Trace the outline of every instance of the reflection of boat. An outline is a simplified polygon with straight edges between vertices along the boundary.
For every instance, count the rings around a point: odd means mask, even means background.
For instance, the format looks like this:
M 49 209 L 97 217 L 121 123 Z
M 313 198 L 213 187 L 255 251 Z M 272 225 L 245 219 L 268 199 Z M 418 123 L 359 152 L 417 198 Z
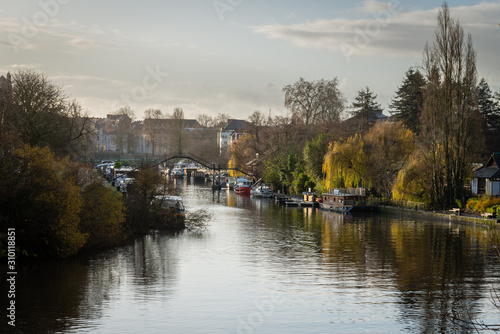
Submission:
M 275 194 L 271 191 L 270 187 L 262 183 L 258 183 L 258 184 L 253 186 L 251 189 L 250 194 L 255 197 L 264 198 L 269 198 L 273 196 Z
M 247 180 L 246 178 L 238 178 L 235 185 L 234 186 L 234 191 L 238 194 L 247 194 L 249 195 L 251 190 L 252 182 Z
M 368 204 L 365 193 L 364 194 L 364 189 L 350 189 L 348 193 L 342 189 L 335 189 L 331 192 L 322 194 L 322 202 L 320 205 L 322 209 L 331 211 L 344 212 L 354 212 L 373 211 L 374 207 Z

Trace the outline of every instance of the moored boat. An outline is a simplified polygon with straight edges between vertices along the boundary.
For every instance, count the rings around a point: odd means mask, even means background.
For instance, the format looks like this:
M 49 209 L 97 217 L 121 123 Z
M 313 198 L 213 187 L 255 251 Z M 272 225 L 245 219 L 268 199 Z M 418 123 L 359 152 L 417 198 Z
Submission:
M 261 184 L 252 187 L 250 193 L 253 197 L 262 198 L 270 198 L 274 196 L 274 194 L 270 188 L 270 187 L 266 185 L 261 183 Z
M 320 204 L 321 209 L 325 210 L 345 213 L 350 212 L 358 212 L 373 211 L 375 206 L 369 205 L 367 200 L 364 189 L 352 189 L 348 192 L 342 189 L 335 189 L 327 193 L 322 194 L 322 201 Z
M 249 195 L 251 190 L 252 184 L 253 183 L 245 178 L 238 178 L 234 186 L 234 191 L 238 194 L 242 194 Z
M 185 216 L 185 211 L 182 199 L 182 197 L 178 196 L 165 195 L 155 196 L 154 202 L 159 206 L 158 215 L 166 215 L 175 212 L 175 215 L 183 217 Z

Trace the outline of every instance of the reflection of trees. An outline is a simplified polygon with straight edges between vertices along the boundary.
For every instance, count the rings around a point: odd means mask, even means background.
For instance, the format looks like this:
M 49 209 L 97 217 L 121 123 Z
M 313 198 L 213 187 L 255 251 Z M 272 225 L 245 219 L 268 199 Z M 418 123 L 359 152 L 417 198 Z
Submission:
M 152 235 L 143 236 L 135 240 L 133 245 L 83 258 L 54 261 L 41 261 L 34 263 L 19 263 L 16 279 L 16 328 L 18 332 L 29 333 L 45 332 L 50 333 L 67 331 L 81 323 L 88 324 L 87 318 L 97 323 L 107 305 L 114 303 L 125 294 L 132 295 L 133 299 L 144 302 L 153 298 L 164 298 L 170 294 L 177 279 L 177 271 L 178 249 L 171 250 L 177 244 L 168 241 L 172 239 L 165 235 Z M 5 282 L 7 269 L 3 269 L 0 278 Z M 0 332 L 9 332 L 3 329 L 7 322 L 3 321 L 0 327 Z M 3 307 L 8 308 L 4 298 Z M 159 295 L 158 286 L 163 289 Z M 4 291 L 8 291 L 5 286 Z
M 133 265 L 137 286 L 141 296 L 154 295 L 158 292 L 149 287 L 156 285 L 166 287 L 168 291 L 176 281 L 178 255 L 177 251 L 171 251 L 173 246 L 170 238 L 162 234 L 149 234 L 136 239 L 134 246 L 134 261 Z
M 365 217 L 361 220 L 351 216 L 344 216 L 332 213 L 324 214 L 322 229 L 322 250 L 325 261 L 332 264 L 343 264 L 335 270 L 346 270 L 350 267 L 361 270 L 372 285 L 381 284 L 381 288 L 387 288 L 388 278 L 396 284 L 399 293 L 402 321 L 414 323 L 408 328 L 417 332 L 457 332 L 461 329 L 450 321 L 453 311 L 462 314 L 468 310 L 473 315 L 479 313 L 474 307 L 477 301 L 485 297 L 481 289 L 484 284 L 486 249 L 477 246 L 490 244 L 489 233 L 456 226 L 407 222 L 399 220 L 380 220 L 376 218 Z
M 59 332 L 65 330 L 68 326 L 68 319 L 74 319 L 79 317 L 79 310 L 80 296 L 87 281 L 85 264 L 76 260 L 59 260 L 65 264 L 53 261 L 19 262 L 17 266 L 15 301 L 16 309 L 16 327 L 7 326 L 7 321 L 3 319 L 0 326 L 0 333 L 16 333 Z M 2 273 L 0 277 L 6 283 L 7 268 L 2 267 Z M 3 298 L 2 309 L 7 310 L 7 298 Z M 3 290 L 7 294 L 7 284 Z

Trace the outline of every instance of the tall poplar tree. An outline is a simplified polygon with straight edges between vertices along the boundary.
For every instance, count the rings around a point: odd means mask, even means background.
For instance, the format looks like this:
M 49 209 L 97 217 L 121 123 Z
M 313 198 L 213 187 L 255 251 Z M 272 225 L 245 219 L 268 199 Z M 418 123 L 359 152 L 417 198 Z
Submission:
M 480 129 L 480 123 L 481 117 L 478 111 L 477 96 L 477 88 L 476 53 L 473 47 L 471 35 L 465 38 L 463 29 L 458 21 L 451 18 L 449 8 L 445 1 L 438 14 L 438 26 L 432 46 L 426 45 L 424 52 L 424 68 L 428 83 L 426 88 L 422 118 L 421 142 L 424 146 L 430 166 L 429 174 L 432 192 L 431 200 L 435 207 L 444 208 L 454 206 L 457 199 L 462 199 L 465 179 L 470 176 L 471 166 L 480 145 L 482 133 Z

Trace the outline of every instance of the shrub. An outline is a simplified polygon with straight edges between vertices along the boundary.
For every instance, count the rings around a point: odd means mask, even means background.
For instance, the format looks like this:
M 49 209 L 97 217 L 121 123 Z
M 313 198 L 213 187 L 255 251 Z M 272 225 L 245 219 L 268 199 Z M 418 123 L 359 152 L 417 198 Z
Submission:
M 125 235 L 124 226 L 125 216 L 122 195 L 117 192 L 113 192 L 111 188 L 106 186 L 101 182 L 94 182 L 86 187 L 83 192 L 83 205 L 80 226 L 81 231 L 89 235 L 85 249 L 102 248 L 117 245 L 124 239 Z
M 467 201 L 466 208 L 470 211 L 474 212 L 476 211 L 476 207 L 480 200 L 480 198 L 472 198 Z
M 500 198 L 498 197 L 482 196 L 484 197 L 470 199 L 467 203 L 467 209 L 468 209 L 473 212 L 486 213 L 484 212 L 495 213 L 494 208 L 500 205 Z

